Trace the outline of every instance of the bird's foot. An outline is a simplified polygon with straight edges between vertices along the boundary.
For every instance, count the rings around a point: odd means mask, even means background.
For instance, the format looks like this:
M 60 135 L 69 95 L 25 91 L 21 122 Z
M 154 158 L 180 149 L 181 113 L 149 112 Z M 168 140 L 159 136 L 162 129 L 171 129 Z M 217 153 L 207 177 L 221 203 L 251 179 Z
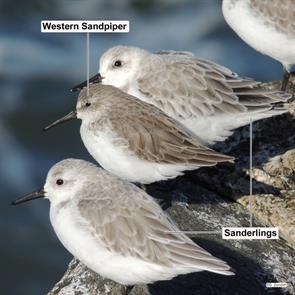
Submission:
M 123 290 L 122 295 L 129 295 L 134 287 L 133 285 L 131 286 L 125 286 L 124 291 Z
M 295 72 L 292 72 L 285 68 L 283 70 L 283 78 L 281 87 L 281 91 L 284 91 L 285 92 L 287 88 L 289 80 L 290 80 L 291 75 L 295 75 Z

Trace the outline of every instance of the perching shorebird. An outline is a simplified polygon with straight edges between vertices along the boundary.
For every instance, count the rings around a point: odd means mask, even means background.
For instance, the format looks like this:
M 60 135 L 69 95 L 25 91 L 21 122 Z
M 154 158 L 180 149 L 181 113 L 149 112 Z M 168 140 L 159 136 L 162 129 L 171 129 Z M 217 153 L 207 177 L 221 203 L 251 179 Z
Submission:
M 260 84 L 252 79 L 240 77 L 227 68 L 206 60 L 196 58 L 192 53 L 187 52 L 163 51 L 157 54 L 150 53 L 145 50 L 136 47 L 116 46 L 104 53 L 100 60 L 100 73 L 90 79 L 90 83 L 110 84 L 144 101 L 154 105 L 195 133 L 206 145 L 211 145 L 218 141 L 222 141 L 232 134 L 234 129 L 249 124 L 250 118 L 254 121 L 288 112 L 286 108 L 275 105 L 286 101 L 292 96 L 276 91 L 270 91 L 260 88 L 253 88 Z M 85 81 L 71 90 L 78 90 L 87 85 Z
M 80 132 L 83 141 L 88 151 L 104 169 L 126 180 L 143 184 L 174 178 L 183 174 L 183 170 L 194 170 L 206 166 L 213 166 L 219 163 L 228 162 L 233 162 L 233 158 L 216 152 L 201 144 L 200 140 L 183 126 L 154 106 L 144 102 L 110 85 L 95 84 L 90 86 L 88 96 L 86 87 L 81 91 L 77 103 L 76 110 L 48 126 L 45 130 L 70 119 L 77 118 L 82 120 Z
M 50 221 L 58 237 L 67 250 L 93 271 L 105 277 L 124 285 L 147 284 L 162 280 L 168 280 L 178 275 L 202 271 L 208 271 L 224 275 L 234 275 L 227 263 L 213 256 L 195 243 L 182 232 L 178 228 L 153 199 L 153 198 L 136 186 L 116 177 L 86 161 L 74 159 L 68 159 L 55 164 L 49 171 L 44 188 L 38 191 L 17 199 L 11 204 L 15 205 L 35 199 L 44 197 L 50 200 Z
M 283 66 L 284 70 L 284 75 L 281 89 L 285 92 L 291 73 L 291 66 L 295 64 L 295 0 L 223 0 L 223 4 L 222 7 L 224 16 L 227 22 L 238 35 L 247 43 L 255 49 L 263 54 L 265 54 L 280 62 Z

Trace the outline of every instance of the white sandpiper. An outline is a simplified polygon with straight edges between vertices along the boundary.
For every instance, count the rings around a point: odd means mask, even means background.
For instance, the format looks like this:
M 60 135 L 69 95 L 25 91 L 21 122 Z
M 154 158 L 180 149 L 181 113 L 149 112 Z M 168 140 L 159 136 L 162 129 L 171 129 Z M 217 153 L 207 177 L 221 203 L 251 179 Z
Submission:
M 211 145 L 218 141 L 222 141 L 232 134 L 234 129 L 249 124 L 250 118 L 254 121 L 288 112 L 286 108 L 276 105 L 288 100 L 291 96 L 277 91 L 271 91 L 260 88 L 254 88 L 261 83 L 248 78 L 241 77 L 224 67 L 209 61 L 197 58 L 191 52 L 163 51 L 153 55 L 145 50 L 136 47 L 116 46 L 105 52 L 100 59 L 100 73 L 90 79 L 90 83 L 100 82 L 104 84 L 112 85 L 144 101 L 154 105 L 170 116 L 184 125 L 193 132 L 207 145 Z M 85 81 L 79 85 L 72 89 L 77 90 L 87 85 Z
M 219 153 L 203 145 L 199 139 L 182 125 L 151 104 L 146 103 L 110 85 L 94 84 L 89 86 L 89 92 L 85 87 L 80 93 L 75 111 L 49 125 L 45 130 L 70 119 L 77 118 L 82 120 L 80 132 L 83 141 L 88 151 L 102 167 L 113 174 L 129 181 L 144 184 L 170 179 L 183 174 L 184 170 L 194 170 L 201 167 L 210 166 L 225 162 L 233 162 L 233 158 Z
M 265 54 L 280 62 L 283 66 L 284 70 L 284 76 L 281 89 L 285 92 L 291 73 L 290 74 L 291 68 L 295 63 L 295 0 L 223 0 L 223 4 L 222 7 L 224 16 L 227 22 L 238 35 L 247 43 L 255 49 L 263 54 Z
M 58 237 L 67 250 L 93 271 L 105 277 L 127 286 L 139 284 L 147 284 L 162 280 L 168 280 L 178 275 L 202 271 L 207 271 L 225 275 L 233 275 L 229 265 L 220 259 L 213 256 L 182 233 L 169 217 L 153 199 L 153 198 L 136 186 L 120 179 L 86 161 L 74 159 L 68 159 L 55 164 L 49 171 L 44 187 L 38 191 L 17 199 L 12 203 L 15 205 L 35 199 L 44 197 L 50 200 L 50 221 Z

